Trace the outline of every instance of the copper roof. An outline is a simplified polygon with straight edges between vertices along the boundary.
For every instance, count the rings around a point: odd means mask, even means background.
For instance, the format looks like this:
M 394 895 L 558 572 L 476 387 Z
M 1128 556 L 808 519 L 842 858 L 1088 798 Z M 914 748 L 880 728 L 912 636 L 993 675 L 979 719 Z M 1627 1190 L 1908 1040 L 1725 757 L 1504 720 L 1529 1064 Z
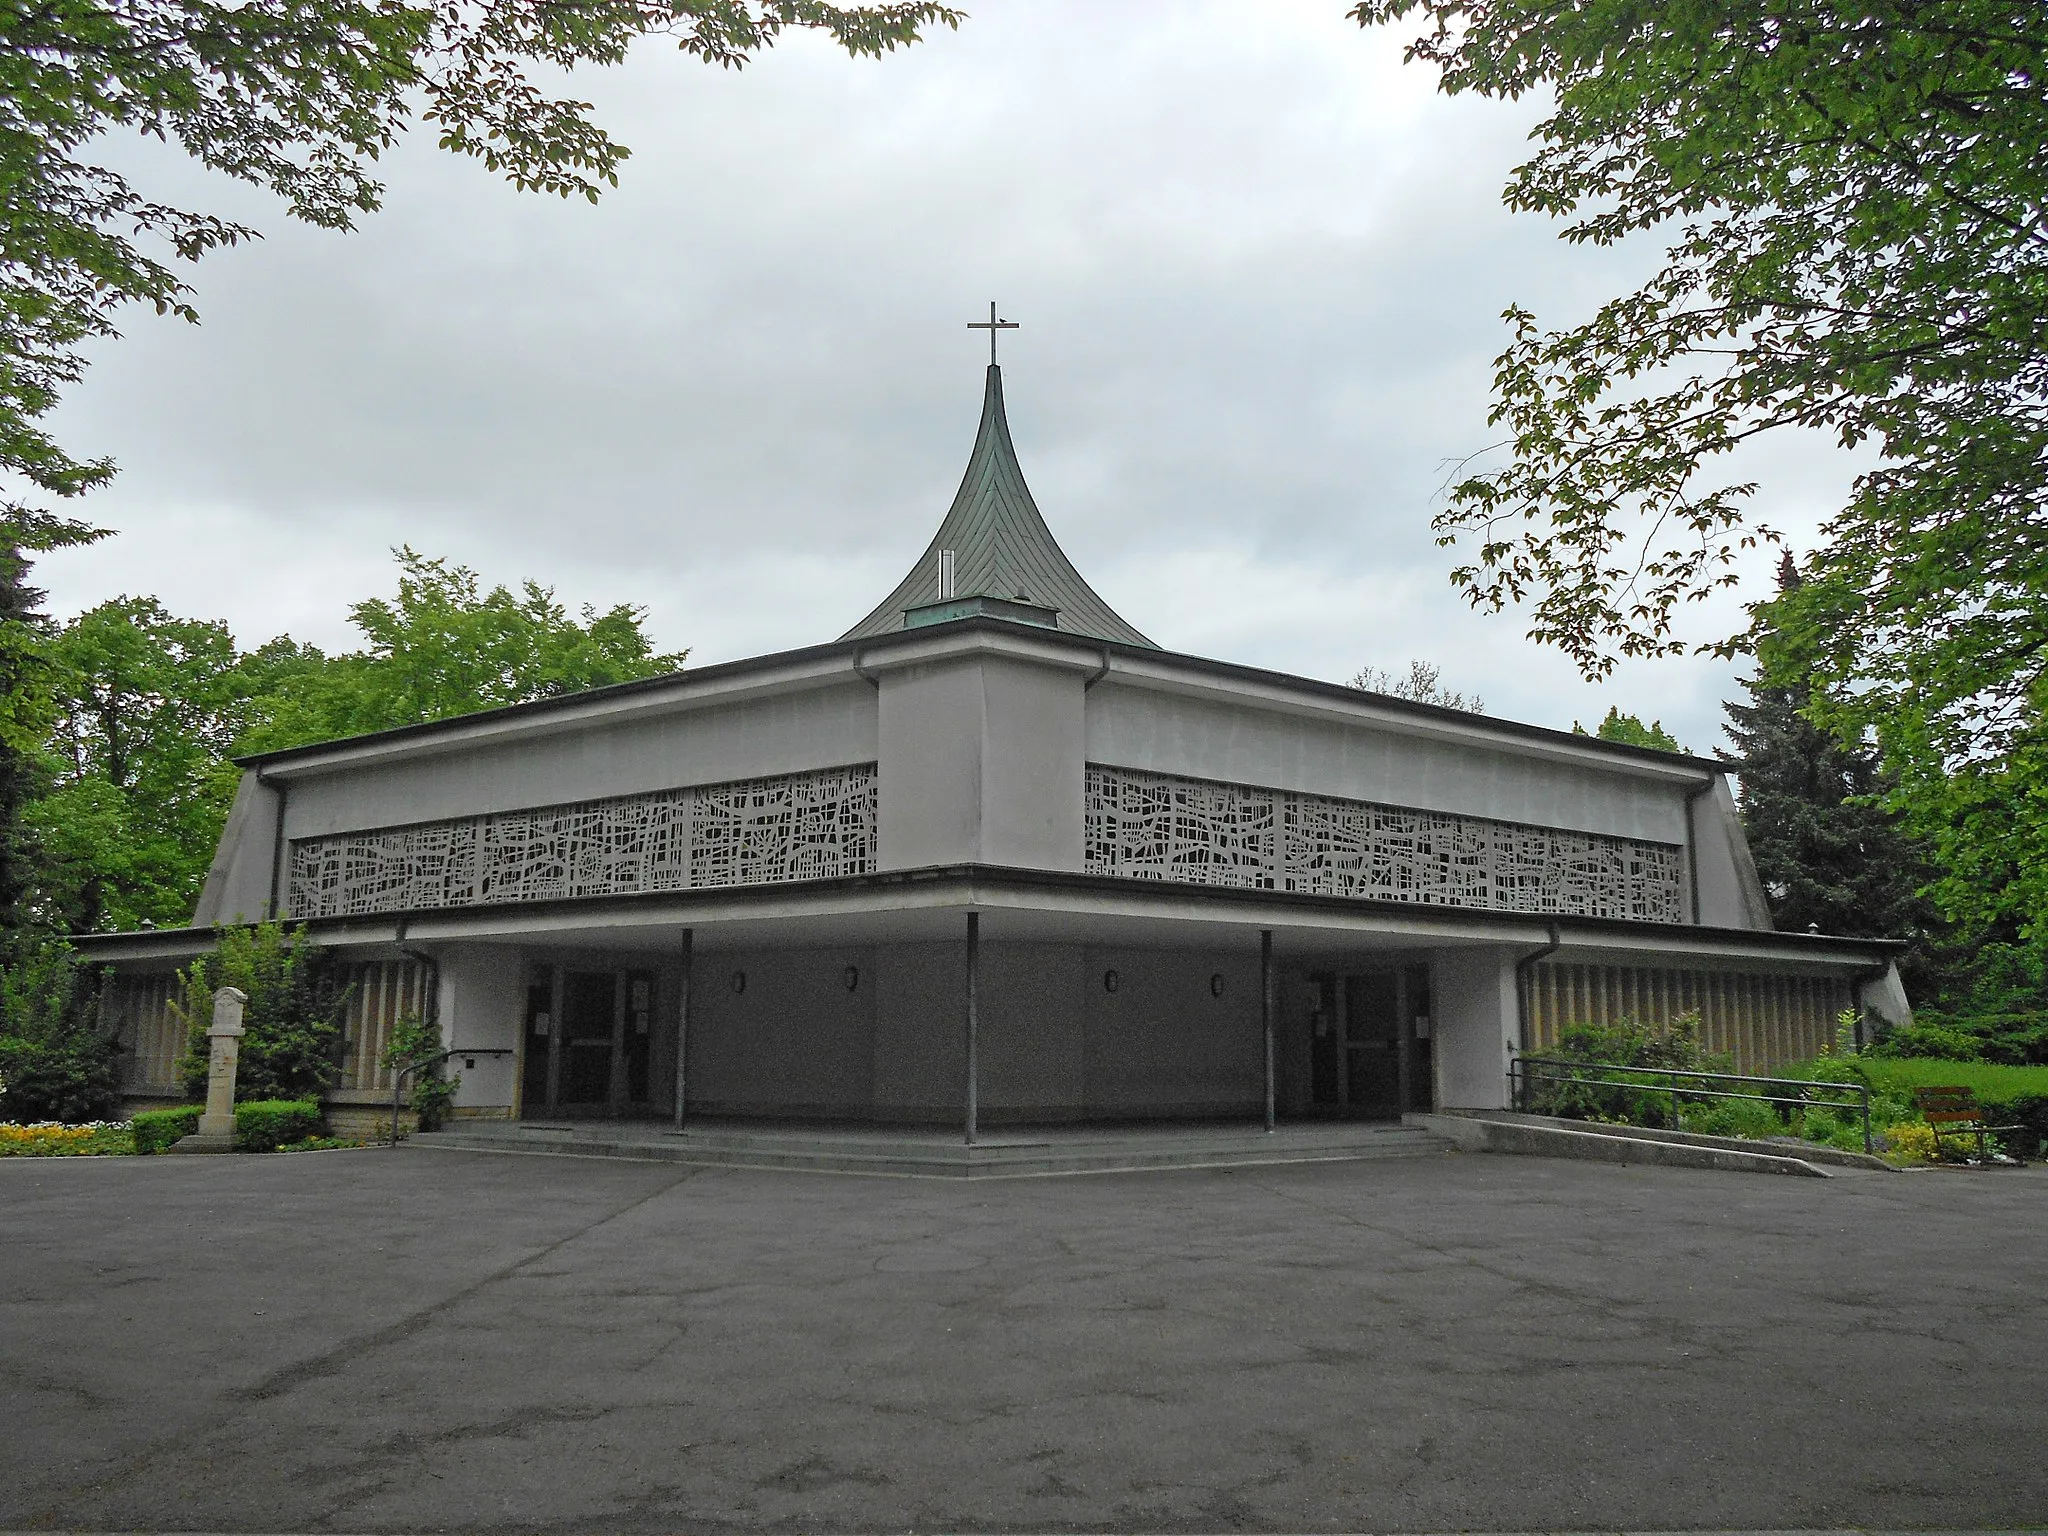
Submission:
M 1058 611 L 1057 628 L 1070 633 L 1154 648 L 1154 644 L 1109 607 L 1066 558 L 1036 506 L 1020 469 L 1006 420 L 999 366 L 988 366 L 984 406 L 977 436 L 960 489 L 933 539 L 895 591 L 841 639 L 871 638 L 903 629 L 905 610 L 940 601 L 939 554 L 942 549 L 955 553 L 955 596 L 1018 599 Z

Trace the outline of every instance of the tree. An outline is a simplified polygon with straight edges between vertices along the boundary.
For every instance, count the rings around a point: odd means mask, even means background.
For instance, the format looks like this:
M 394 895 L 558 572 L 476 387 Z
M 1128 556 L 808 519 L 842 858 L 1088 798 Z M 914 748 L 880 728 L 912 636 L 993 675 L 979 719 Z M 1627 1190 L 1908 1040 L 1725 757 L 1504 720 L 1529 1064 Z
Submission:
M 101 1026 L 98 978 L 78 965 L 74 952 L 60 939 L 40 934 L 11 933 L 0 972 L 0 1119 L 86 1121 L 112 1114 L 119 1106 L 118 1044 Z
M 822 32 L 851 54 L 872 56 L 914 42 L 927 27 L 957 24 L 957 13 L 927 1 L 843 7 L 814 0 L 499 0 L 472 6 L 387 0 L 129 0 L 118 7 L 53 3 L 16 7 L 0 24 L 0 183 L 7 188 L 0 228 L 0 519 L 24 514 L 23 494 L 72 498 L 105 482 L 113 468 L 106 459 L 74 459 L 40 423 L 81 372 L 80 343 L 113 335 L 120 306 L 137 302 L 191 320 L 197 317 L 175 264 L 256 236 L 253 229 L 225 218 L 163 204 L 87 156 L 106 135 L 123 131 L 168 142 L 210 168 L 277 194 L 292 217 L 339 231 L 378 206 L 381 189 L 371 170 L 418 114 L 446 149 L 475 158 L 522 189 L 596 198 L 629 153 L 591 121 L 589 103 L 548 95 L 527 73 L 620 62 L 635 39 L 660 34 L 703 62 L 737 68 L 792 28 Z
M 241 654 L 224 623 L 177 618 L 153 598 L 122 598 L 100 605 L 61 627 L 29 627 L 41 703 L 33 722 L 43 733 L 22 756 L 18 913 L 12 930 L 74 933 L 185 923 L 192 912 L 240 776 L 230 757 L 405 725 L 674 671 L 687 653 L 658 654 L 642 628 L 644 613 L 628 604 L 571 615 L 550 590 L 532 582 L 484 591 L 475 571 L 404 549 L 397 595 L 360 601 L 349 612 L 368 643 L 363 651 L 331 656 L 284 636 Z
M 1396 698 L 1481 714 L 1485 711 L 1484 701 L 1476 692 L 1470 696 L 1442 687 L 1440 669 L 1431 663 L 1416 659 L 1411 661 L 1407 675 L 1400 677 L 1385 669 L 1370 667 L 1363 668 L 1350 679 L 1349 686 L 1364 691 L 1382 693 Z
M 1923 851 L 1907 836 L 1899 815 L 1883 803 L 1889 786 L 1872 745 L 1846 745 L 1808 718 L 1806 689 L 1757 677 L 1743 682 L 1750 702 L 1725 704 L 1740 777 L 1739 807 L 1744 829 L 1778 929 L 1873 937 L 1906 937 L 1919 941 L 1901 968 L 1919 1001 L 1929 984 L 1927 945 L 1937 919 L 1920 891 L 1934 876 Z M 1788 555 L 1780 567 L 1781 590 L 1791 592 L 1802 583 L 1796 565 Z
M 13 962 L 8 946 L 23 929 L 37 858 L 24 828 L 23 811 L 46 784 L 45 746 L 58 716 L 55 683 L 61 669 L 49 650 L 54 627 L 40 609 L 44 594 L 29 584 L 30 554 L 93 541 L 99 534 L 75 522 L 21 513 L 11 519 L 0 516 L 0 967 Z
M 2048 310 L 2048 13 L 2034 0 L 1589 0 L 1364 0 L 1351 13 L 1365 25 L 1425 18 L 1408 56 L 1435 66 L 1445 92 L 1551 95 L 1538 153 L 1510 177 L 1508 205 L 1568 219 L 1567 240 L 1605 246 L 1654 229 L 1670 241 L 1661 270 L 1581 324 L 1551 331 L 1520 305 L 1507 311 L 1513 338 L 1496 363 L 1494 422 L 1507 427 L 1507 461 L 1458 479 L 1436 524 L 1443 541 L 1477 545 L 1452 577 L 1480 607 L 1532 602 L 1532 636 L 1564 648 L 1590 677 L 1607 675 L 1618 656 L 1676 653 L 1681 606 L 1733 581 L 1742 549 L 1774 537 L 1749 507 L 1755 486 L 1712 473 L 1728 453 L 1770 432 L 1818 430 L 1871 455 L 1794 592 L 1777 602 L 1770 682 L 1809 689 L 1812 717 L 1852 744 L 1872 729 L 1895 776 L 1894 800 L 1956 866 L 1943 905 L 2048 915 Z M 1731 655 L 1753 640 L 1730 635 L 1714 646 Z
M 238 778 L 225 757 L 242 727 L 247 701 L 233 637 L 222 623 L 176 619 L 154 598 L 121 598 L 99 605 L 63 627 L 49 648 L 57 669 L 58 715 L 47 746 L 48 787 L 24 815 L 39 852 L 40 921 L 60 933 L 186 922 Z
M 246 657 L 243 667 L 253 718 L 235 747 L 240 752 L 267 750 L 439 719 L 679 670 L 688 652 L 658 654 L 642 628 L 645 611 L 623 603 L 601 612 L 587 605 L 573 618 L 550 589 L 528 580 L 516 595 L 502 585 L 485 592 L 476 571 L 421 555 L 408 547 L 393 551 L 402 568 L 396 599 L 373 598 L 351 605 L 350 618 L 368 642 L 364 651 L 330 658 L 282 638 Z
M 1591 734 L 1600 740 L 1678 753 L 1686 751 L 1662 726 L 1661 721 L 1652 721 L 1646 725 L 1637 715 L 1621 713 L 1618 706 L 1610 706 L 1608 713 Z M 1573 732 L 1582 735 L 1587 734 L 1582 725 L 1574 721 Z

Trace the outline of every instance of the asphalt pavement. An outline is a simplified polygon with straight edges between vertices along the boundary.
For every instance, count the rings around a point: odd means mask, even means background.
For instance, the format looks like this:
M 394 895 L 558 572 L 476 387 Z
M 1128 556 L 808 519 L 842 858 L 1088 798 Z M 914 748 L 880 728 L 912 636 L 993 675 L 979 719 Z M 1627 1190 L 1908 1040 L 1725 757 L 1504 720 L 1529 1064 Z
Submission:
M 2004 1527 L 2048 1524 L 2048 1177 L 2036 1170 L 1781 1178 L 1488 1156 L 972 1183 L 722 1170 L 404 1148 L 300 1156 L 0 1161 L 0 1529 L 208 1531 L 1579 1530 Z

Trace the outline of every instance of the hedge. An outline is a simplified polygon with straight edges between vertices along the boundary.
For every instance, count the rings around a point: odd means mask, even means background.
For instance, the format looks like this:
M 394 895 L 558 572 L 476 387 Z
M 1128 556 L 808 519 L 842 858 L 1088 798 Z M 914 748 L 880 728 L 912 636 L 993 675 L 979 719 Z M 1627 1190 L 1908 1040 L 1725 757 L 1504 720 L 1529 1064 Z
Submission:
M 132 1133 L 136 1152 L 144 1155 L 162 1152 L 184 1137 L 196 1133 L 203 1106 L 192 1105 L 174 1108 L 139 1112 L 132 1117 Z
M 235 1109 L 235 1134 L 238 1150 L 254 1152 L 272 1152 L 284 1146 L 319 1135 L 322 1128 L 322 1107 L 318 1100 L 262 1100 L 238 1104 Z

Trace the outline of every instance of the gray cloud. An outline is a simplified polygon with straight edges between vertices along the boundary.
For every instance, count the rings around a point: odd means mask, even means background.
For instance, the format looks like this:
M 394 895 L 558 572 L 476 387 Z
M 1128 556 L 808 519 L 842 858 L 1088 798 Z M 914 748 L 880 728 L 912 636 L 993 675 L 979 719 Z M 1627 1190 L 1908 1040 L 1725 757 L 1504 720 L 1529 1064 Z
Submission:
M 1392 36 L 1362 34 L 1323 3 L 1100 5 L 983 3 L 961 32 L 879 63 L 852 63 L 800 41 L 737 75 L 714 74 L 650 45 L 620 71 L 573 82 L 636 155 L 600 207 L 523 197 L 417 139 L 391 158 L 388 208 L 349 238 L 297 228 L 230 188 L 269 238 L 199 270 L 200 330 L 135 317 L 60 419 L 74 446 L 118 455 L 123 477 L 88 510 L 122 536 L 44 567 L 56 604 L 72 610 L 119 591 L 154 590 L 182 612 L 227 619 L 246 642 L 277 632 L 346 645 L 345 602 L 388 586 L 386 546 L 401 541 L 475 565 L 494 581 L 541 576 L 571 601 L 645 603 L 659 639 L 709 661 L 828 638 L 864 613 L 922 547 L 949 499 L 972 437 L 985 339 L 963 327 L 994 295 L 1025 328 L 1004 341 L 1012 424 L 1039 503 L 1081 570 L 1140 627 L 1170 646 L 1331 678 L 1424 655 L 1499 712 L 1559 725 L 1613 703 L 1661 718 L 1697 747 L 1715 740 L 1729 668 L 1696 661 L 1635 667 L 1598 689 L 1521 636 L 1522 623 L 1466 612 L 1427 524 L 1447 462 L 1480 447 L 1499 311 L 1514 297 L 1562 318 L 1641 270 L 1642 254 L 1565 250 L 1544 223 L 1504 213 L 1497 193 L 1535 117 L 1530 108 L 1437 99 Z M 1829 455 L 1799 448 L 1773 458 L 1774 512 L 1809 527 L 1844 473 Z M 222 194 L 185 166 L 137 152 L 157 191 L 218 202 Z

